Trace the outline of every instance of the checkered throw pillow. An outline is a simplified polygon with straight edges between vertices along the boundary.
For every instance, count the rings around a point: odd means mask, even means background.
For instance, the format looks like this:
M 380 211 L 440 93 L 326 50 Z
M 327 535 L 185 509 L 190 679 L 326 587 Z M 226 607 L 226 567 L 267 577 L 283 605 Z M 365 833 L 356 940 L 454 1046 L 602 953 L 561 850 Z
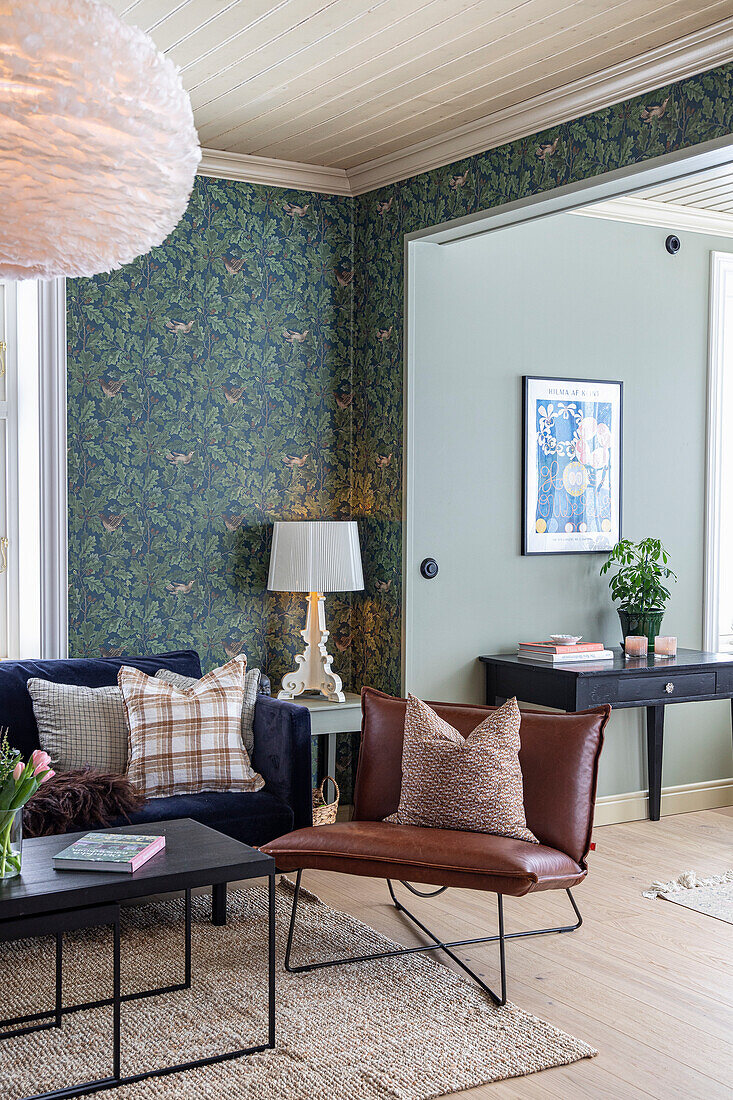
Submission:
M 124 774 L 127 765 L 128 747 L 128 734 L 125 710 L 119 688 L 115 686 L 92 688 L 84 686 L 61 684 L 33 677 L 27 683 L 39 734 L 39 742 L 42 749 L 49 753 L 54 771 L 65 772 L 88 766 L 103 773 Z
M 209 673 L 191 687 L 180 689 L 128 666 L 122 666 L 117 676 L 127 713 L 130 741 L 128 779 L 151 797 L 206 791 L 257 791 L 265 784 L 263 778 L 253 771 L 242 743 L 241 726 L 246 661 L 237 658 Z
M 538 843 L 526 824 L 524 807 L 522 774 L 519 761 L 521 713 L 514 698 L 490 714 L 465 738 L 422 700 L 409 694 L 405 716 L 401 792 L 398 810 L 384 820 L 400 824 L 488 833 Z
M 242 711 L 241 732 L 244 746 L 251 762 L 254 748 L 254 716 L 261 674 L 259 669 L 255 668 L 246 670 L 244 685 L 244 699 Z M 167 669 L 160 669 L 155 673 L 155 677 L 180 689 L 187 689 L 198 683 L 198 678 L 185 676 Z

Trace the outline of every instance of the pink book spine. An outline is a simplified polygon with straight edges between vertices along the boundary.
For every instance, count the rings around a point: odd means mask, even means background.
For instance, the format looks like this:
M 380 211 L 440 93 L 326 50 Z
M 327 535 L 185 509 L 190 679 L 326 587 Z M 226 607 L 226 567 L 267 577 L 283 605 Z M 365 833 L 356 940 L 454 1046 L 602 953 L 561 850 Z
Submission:
M 133 858 L 130 863 L 133 872 L 149 860 L 152 856 L 165 847 L 165 836 L 160 836 L 153 841 Z

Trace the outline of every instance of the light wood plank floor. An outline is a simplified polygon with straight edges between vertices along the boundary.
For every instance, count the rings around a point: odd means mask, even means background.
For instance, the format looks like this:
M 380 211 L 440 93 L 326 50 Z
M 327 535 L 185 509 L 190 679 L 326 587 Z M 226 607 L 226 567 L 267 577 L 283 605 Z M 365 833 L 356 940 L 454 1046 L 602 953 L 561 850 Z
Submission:
M 733 812 L 732 808 L 666 817 L 659 822 L 637 822 L 597 828 L 588 878 L 575 892 L 585 920 L 580 930 L 571 934 L 510 942 L 507 947 L 510 1000 L 595 1046 L 600 1054 L 594 1059 L 462 1093 L 465 1098 L 576 1100 L 637 1097 L 713 1100 L 733 1097 L 733 982 L 731 978 L 733 926 L 659 899 L 643 900 L 640 892 L 656 879 L 667 880 L 690 868 L 705 876 L 733 867 Z M 383 881 L 306 871 L 302 881 L 328 904 L 347 911 L 402 943 L 419 942 L 391 905 Z M 408 905 L 442 936 L 458 939 L 495 931 L 496 911 L 494 896 L 465 891 L 449 891 L 432 901 L 410 898 Z M 564 892 L 506 901 L 507 931 L 569 923 L 572 916 Z M 493 985 L 496 980 L 496 945 L 463 950 L 465 958 Z

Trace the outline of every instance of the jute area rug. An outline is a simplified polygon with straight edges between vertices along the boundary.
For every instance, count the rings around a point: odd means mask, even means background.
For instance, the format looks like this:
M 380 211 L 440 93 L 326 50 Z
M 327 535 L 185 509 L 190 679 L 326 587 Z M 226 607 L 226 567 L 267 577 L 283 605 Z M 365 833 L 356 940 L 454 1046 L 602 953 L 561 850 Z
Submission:
M 694 871 L 686 871 L 676 879 L 668 882 L 655 882 L 642 896 L 649 898 L 658 897 L 723 921 L 733 925 L 733 869 L 725 873 L 707 878 L 699 878 Z
M 425 1100 L 474 1086 L 594 1056 L 593 1048 L 514 1006 L 496 1009 L 480 991 L 428 957 L 416 955 L 294 975 L 285 974 L 282 964 L 292 892 L 282 884 L 277 891 L 277 1049 L 173 1076 L 131 1084 L 108 1094 L 124 1100 Z M 266 890 L 258 886 L 230 894 L 228 925 L 223 928 L 211 926 L 209 897 L 193 898 L 193 987 L 187 991 L 122 1004 L 122 1069 L 125 1074 L 266 1041 Z M 66 1015 L 62 1027 L 0 1042 L 0 1097 L 10 1100 L 111 1072 L 111 1011 L 109 1007 Z M 122 931 L 122 992 L 179 981 L 183 965 L 183 902 L 176 899 L 125 910 Z M 28 940 L 0 945 L 0 1018 L 52 1007 L 54 983 L 52 943 L 48 940 Z M 334 911 L 312 896 L 302 898 L 295 960 L 386 949 L 391 942 L 347 914 Z M 65 1004 L 108 996 L 111 990 L 111 929 L 95 929 L 65 936 Z

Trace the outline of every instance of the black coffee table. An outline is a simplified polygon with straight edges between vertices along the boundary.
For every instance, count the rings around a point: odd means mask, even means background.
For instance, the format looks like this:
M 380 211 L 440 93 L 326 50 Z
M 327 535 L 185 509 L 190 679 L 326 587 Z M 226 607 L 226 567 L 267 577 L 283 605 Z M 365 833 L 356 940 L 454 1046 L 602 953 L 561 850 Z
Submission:
M 113 832 L 166 834 L 166 847 L 133 874 L 101 872 L 55 871 L 51 858 L 85 833 L 40 838 L 23 842 L 22 875 L 0 884 L 0 942 L 35 936 L 55 936 L 56 945 L 56 984 L 54 1008 L 0 1021 L 2 1042 L 27 1032 L 62 1026 L 64 1014 L 109 1005 L 113 1008 L 112 1074 L 34 1095 L 24 1100 L 59 1100 L 150 1078 L 162 1076 L 275 1048 L 275 864 L 272 858 L 189 818 L 117 828 Z M 156 996 L 191 987 L 191 889 L 268 876 L 268 1042 L 123 1077 L 121 1073 L 120 1020 L 122 1002 L 145 997 Z M 120 902 L 182 890 L 185 895 L 184 979 L 181 983 L 135 993 L 122 993 L 120 986 Z M 113 927 L 113 997 L 69 1006 L 63 1006 L 63 932 L 102 925 Z

